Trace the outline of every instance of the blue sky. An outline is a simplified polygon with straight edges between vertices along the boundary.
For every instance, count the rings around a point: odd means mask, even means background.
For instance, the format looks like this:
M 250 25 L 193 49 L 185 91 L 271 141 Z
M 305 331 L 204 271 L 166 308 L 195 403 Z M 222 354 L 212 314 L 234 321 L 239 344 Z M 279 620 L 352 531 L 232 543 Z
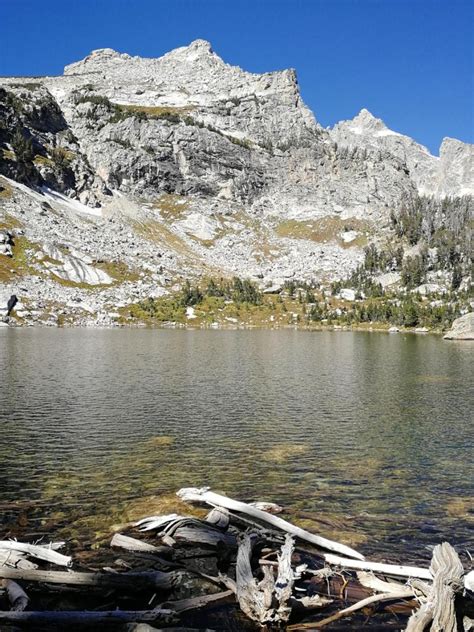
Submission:
M 253 72 L 261 72 L 291 67 L 296 68 L 303 98 L 324 127 L 354 116 L 365 106 L 394 130 L 410 135 L 437 154 L 442 137 L 449 136 L 474 143 L 473 100 L 473 41 L 474 1 L 468 0 L 0 0 L 0 75 L 29 75 L 60 74 L 64 65 L 82 58 L 93 49 L 107 47 L 141 56 L 157 56 L 198 38 L 208 39 L 218 54 L 226 61 Z

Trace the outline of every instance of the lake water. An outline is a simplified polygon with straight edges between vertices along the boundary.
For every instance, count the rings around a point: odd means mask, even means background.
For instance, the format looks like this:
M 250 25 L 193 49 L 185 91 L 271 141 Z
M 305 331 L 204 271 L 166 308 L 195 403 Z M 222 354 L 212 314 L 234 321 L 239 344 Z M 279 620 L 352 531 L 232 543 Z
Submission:
M 436 336 L 350 332 L 255 331 L 86 330 L 0 329 L 0 535 L 24 537 L 46 532 L 89 545 L 108 534 L 108 526 L 162 511 L 168 513 L 175 508 L 174 492 L 182 486 L 208 486 L 243 500 L 270 500 L 285 506 L 284 516 L 326 536 L 339 539 L 373 555 L 429 560 L 430 546 L 446 539 L 462 548 L 474 549 L 473 374 L 474 344 L 447 342 Z

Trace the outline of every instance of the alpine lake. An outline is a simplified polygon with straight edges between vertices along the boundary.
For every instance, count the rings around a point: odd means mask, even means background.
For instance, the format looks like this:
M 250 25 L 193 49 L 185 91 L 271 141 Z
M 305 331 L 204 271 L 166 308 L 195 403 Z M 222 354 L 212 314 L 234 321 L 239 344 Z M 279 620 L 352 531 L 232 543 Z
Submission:
M 283 517 L 307 529 L 384 559 L 430 560 L 433 545 L 445 540 L 462 549 L 474 549 L 474 470 L 473 465 L 474 343 L 448 342 L 437 336 L 359 332 L 251 331 L 191 331 L 144 329 L 0 329 L 0 528 L 4 537 L 67 539 L 72 548 L 100 548 L 124 524 L 148 515 L 173 512 L 205 516 L 205 512 L 180 502 L 174 493 L 181 487 L 205 486 L 243 501 L 268 500 L 284 506 Z

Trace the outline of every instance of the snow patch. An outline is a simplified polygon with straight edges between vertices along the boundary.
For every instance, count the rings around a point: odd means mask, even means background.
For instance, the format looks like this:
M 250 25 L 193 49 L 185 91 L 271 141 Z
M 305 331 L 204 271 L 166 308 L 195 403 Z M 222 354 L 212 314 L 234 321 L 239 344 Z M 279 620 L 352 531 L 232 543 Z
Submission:
M 67 208 L 76 212 L 83 213 L 91 215 L 98 217 L 102 217 L 102 208 L 92 208 L 85 205 L 76 200 L 73 200 L 62 194 L 47 187 L 42 187 L 41 190 L 47 198 L 54 201 L 59 203 Z

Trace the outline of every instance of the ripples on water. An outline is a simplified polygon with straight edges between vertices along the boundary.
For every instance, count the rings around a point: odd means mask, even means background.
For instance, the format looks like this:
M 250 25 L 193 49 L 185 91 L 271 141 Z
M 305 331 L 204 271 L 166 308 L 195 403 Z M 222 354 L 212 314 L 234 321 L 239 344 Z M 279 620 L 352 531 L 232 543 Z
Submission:
M 399 553 L 408 547 L 429 558 L 428 546 L 445 538 L 461 546 L 474 548 L 472 429 L 474 344 L 445 342 L 438 337 L 339 332 L 253 331 L 78 330 L 9 330 L 0 332 L 0 419 L 3 439 L 0 448 L 0 503 L 5 531 L 18 516 L 8 510 L 10 501 L 36 501 L 26 513 L 25 524 L 89 542 L 111 524 L 139 517 L 150 510 L 175 507 L 172 495 L 179 487 L 207 485 L 245 500 L 266 499 L 281 503 L 288 510 L 286 516 L 331 537 L 337 537 L 366 551 Z

